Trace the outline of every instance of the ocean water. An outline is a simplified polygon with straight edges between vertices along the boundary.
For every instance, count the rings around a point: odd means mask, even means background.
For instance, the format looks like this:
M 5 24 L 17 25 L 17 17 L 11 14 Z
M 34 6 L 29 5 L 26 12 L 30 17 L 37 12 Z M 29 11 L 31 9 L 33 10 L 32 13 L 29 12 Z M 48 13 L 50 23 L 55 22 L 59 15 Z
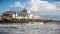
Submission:
M 28 23 L 17 23 L 5 24 L 0 24 L 0 34 L 60 34 L 60 23 L 58 22 L 44 22 L 46 23 L 40 22 L 30 22 Z

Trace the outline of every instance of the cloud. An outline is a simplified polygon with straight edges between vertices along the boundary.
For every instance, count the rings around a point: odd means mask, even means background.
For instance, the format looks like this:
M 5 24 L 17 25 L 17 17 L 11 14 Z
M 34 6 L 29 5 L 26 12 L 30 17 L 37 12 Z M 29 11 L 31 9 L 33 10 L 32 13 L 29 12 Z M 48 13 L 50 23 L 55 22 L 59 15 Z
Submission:
M 33 0 L 31 1 L 32 7 L 30 8 L 34 9 L 35 6 L 38 10 L 51 10 L 55 9 L 55 6 L 45 1 L 43 1 L 37 0 L 39 1 L 35 0 Z
M 40 11 L 44 9 L 44 10 L 48 10 L 46 9 L 50 10 L 54 10 L 55 9 L 55 5 L 52 4 L 45 1 L 37 0 L 31 0 L 25 3 L 23 3 L 17 2 L 13 4 L 15 5 L 10 5 L 10 7 L 16 7 L 25 8 L 33 11 L 37 11 L 40 10 Z
M 24 4 L 20 3 L 21 2 L 17 2 L 12 5 L 9 6 L 12 8 L 17 7 L 24 8 Z
M 57 8 L 60 8 L 60 2 L 53 2 L 54 6 L 55 4 Z
M 41 15 L 49 17 L 49 16 L 46 15 L 50 15 L 50 17 L 54 16 L 53 17 L 55 16 L 57 19 L 60 13 L 60 2 L 56 2 L 50 3 L 46 1 L 38 0 L 30 0 L 27 2 L 22 3 L 20 2 L 16 2 L 12 5 L 10 5 L 11 8 L 18 7 L 24 9 L 25 8 L 36 14 L 37 13 L 39 15 Z M 60 19 L 60 18 L 59 17 L 59 19 Z

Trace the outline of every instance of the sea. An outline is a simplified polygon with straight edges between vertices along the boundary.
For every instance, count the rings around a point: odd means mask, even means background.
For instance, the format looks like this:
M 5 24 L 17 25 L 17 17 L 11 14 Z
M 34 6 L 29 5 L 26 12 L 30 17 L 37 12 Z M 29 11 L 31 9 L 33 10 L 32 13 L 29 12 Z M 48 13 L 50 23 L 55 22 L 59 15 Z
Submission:
M 1 22 L 0 26 L 0 34 L 60 34 L 60 22 L 31 22 L 27 23 L 6 23 L 2 24 Z

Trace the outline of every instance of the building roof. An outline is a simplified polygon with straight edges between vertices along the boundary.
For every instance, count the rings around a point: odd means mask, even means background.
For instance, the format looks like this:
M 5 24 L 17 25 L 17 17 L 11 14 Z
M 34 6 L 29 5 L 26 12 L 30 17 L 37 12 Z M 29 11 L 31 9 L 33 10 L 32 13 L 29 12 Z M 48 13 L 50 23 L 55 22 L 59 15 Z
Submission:
M 7 11 L 2 14 L 14 14 L 16 12 L 12 11 Z
M 23 11 L 24 12 L 28 12 L 25 8 Z
M 18 14 L 27 14 L 29 13 L 19 12 L 15 12 Z

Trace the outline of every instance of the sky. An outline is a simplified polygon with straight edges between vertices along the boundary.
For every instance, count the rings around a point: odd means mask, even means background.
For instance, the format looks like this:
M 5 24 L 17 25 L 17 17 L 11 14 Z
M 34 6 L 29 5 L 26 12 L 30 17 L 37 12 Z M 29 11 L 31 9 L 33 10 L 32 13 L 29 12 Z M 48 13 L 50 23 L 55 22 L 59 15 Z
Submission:
M 24 8 L 30 11 L 31 11 L 32 14 L 37 15 L 44 18 L 50 18 L 56 20 L 60 20 L 60 0 L 0 0 L 0 14 L 4 13 L 3 12 L 11 10 L 12 11 L 22 11 Z

